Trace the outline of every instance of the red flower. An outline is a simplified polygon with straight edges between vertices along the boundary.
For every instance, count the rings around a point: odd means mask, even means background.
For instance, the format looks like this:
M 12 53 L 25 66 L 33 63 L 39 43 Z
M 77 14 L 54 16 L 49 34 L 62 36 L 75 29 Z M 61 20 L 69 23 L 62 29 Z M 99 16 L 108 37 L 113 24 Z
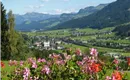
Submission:
M 114 73 L 112 75 L 112 80 L 122 80 L 122 76 L 120 72 L 116 71 L 114 71 Z
M 2 61 L 1 63 L 1 67 L 4 68 L 5 66 L 5 65 Z
M 130 67 L 130 57 L 125 58 L 127 59 L 127 62 Z
M 92 63 L 91 68 L 92 71 L 96 73 L 100 71 L 101 71 L 101 65 L 100 64 Z

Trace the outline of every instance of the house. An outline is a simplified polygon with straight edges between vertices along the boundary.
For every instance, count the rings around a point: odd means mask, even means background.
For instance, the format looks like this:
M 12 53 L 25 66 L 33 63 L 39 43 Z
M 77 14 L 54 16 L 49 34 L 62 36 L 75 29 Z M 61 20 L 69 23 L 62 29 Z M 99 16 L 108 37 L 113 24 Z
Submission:
M 44 42 L 44 46 L 45 48 L 49 48 L 50 47 L 50 43 L 51 42 L 48 41 Z
M 57 46 L 57 49 L 61 50 L 61 49 L 65 48 L 61 46 Z
M 41 42 L 35 42 L 34 45 L 37 45 L 35 46 L 39 47 L 41 46 Z
M 61 44 L 61 41 L 56 41 L 57 44 Z

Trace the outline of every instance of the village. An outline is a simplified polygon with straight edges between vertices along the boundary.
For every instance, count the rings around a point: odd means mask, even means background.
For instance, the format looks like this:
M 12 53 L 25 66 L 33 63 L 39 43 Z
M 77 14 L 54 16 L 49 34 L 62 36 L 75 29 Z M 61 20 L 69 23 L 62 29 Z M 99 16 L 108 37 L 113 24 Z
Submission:
M 105 35 L 112 34 L 112 32 L 110 31 L 101 32 L 93 33 L 88 33 L 80 32 L 72 31 L 68 33 L 72 35 L 69 36 L 57 37 L 44 36 L 44 35 L 31 36 L 31 43 L 29 44 L 29 48 L 33 48 L 41 50 L 64 50 L 66 47 L 63 45 L 67 45 L 69 44 L 74 45 L 72 44 L 86 47 L 92 46 L 103 47 L 109 48 L 120 49 L 120 52 L 129 51 L 130 51 L 130 44 L 125 43 L 121 43 L 112 41 L 110 40 L 118 40 L 122 38 L 118 37 L 103 37 L 100 35 Z M 124 54 L 120 54 L 117 52 L 115 52 L 116 50 L 112 52 L 105 52 L 107 53 L 103 55 L 108 55 L 112 57 L 118 58 L 122 58 L 122 55 Z M 92 39 L 84 40 L 79 37 L 83 37 L 85 36 L 93 36 L 94 38 Z M 58 35 L 62 34 L 62 35 L 67 31 L 62 31 L 60 32 L 54 33 Z M 129 36 L 128 38 L 125 38 L 125 40 L 130 40 Z M 54 35 L 50 33 L 48 33 L 51 35 Z M 76 36 L 76 40 L 75 38 Z M 77 38 L 78 37 L 80 38 Z

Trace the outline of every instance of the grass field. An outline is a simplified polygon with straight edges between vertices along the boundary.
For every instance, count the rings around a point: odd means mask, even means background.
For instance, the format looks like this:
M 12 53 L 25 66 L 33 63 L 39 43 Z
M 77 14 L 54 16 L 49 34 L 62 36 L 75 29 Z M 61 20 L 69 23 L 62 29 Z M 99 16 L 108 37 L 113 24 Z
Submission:
M 84 41 L 91 40 L 95 40 L 99 42 L 106 42 L 104 43 L 108 42 L 126 44 L 130 44 L 130 40 L 124 39 L 117 39 L 119 40 L 111 39 L 105 39 L 108 38 L 113 38 L 118 37 L 114 34 L 116 33 L 107 34 L 103 34 L 97 35 L 97 34 L 85 36 L 72 37 L 71 34 L 73 31 L 76 32 L 84 32 L 89 34 L 94 33 L 102 32 L 111 31 L 115 28 L 113 27 L 109 27 L 111 28 L 97 29 L 86 28 L 84 29 L 67 29 L 55 30 L 51 30 L 39 32 L 23 32 L 21 33 L 26 34 L 30 36 L 47 36 L 53 38 L 59 38 L 68 36 L 72 38 L 70 39 Z M 109 52 L 114 52 L 123 54 L 125 56 L 130 56 L 128 52 L 127 53 L 122 49 L 107 48 L 107 47 L 94 46 L 88 45 L 90 47 L 86 47 L 73 44 L 69 44 L 65 45 L 66 44 L 62 45 L 62 46 L 70 48 L 75 48 L 73 49 L 80 48 L 83 52 L 84 50 L 84 52 L 90 48 L 91 48 L 93 47 L 98 49 L 98 51 Z M 97 39 L 97 37 L 100 37 L 104 39 L 99 40 L 101 39 Z M 60 52 L 63 52 L 59 50 L 57 50 Z
M 7 76 L 7 75 L 11 74 L 11 70 L 12 72 L 15 68 L 15 66 L 10 66 L 8 65 L 8 61 L 3 61 L 5 65 L 5 67 L 1 69 L 2 73 L 1 71 L 2 80 L 9 80 Z

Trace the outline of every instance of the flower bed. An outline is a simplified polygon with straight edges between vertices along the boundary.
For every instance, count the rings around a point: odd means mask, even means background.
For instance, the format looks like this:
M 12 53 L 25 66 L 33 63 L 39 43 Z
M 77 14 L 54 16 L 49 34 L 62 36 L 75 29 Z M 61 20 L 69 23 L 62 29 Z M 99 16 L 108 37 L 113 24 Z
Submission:
M 75 51 L 75 53 L 70 55 L 66 53 L 60 54 L 54 54 L 56 53 L 50 54 L 48 59 L 44 59 L 38 58 L 40 59 L 33 58 L 29 58 L 25 61 L 22 61 L 18 62 L 14 60 L 12 61 L 11 59 L 9 62 L 9 66 L 15 66 L 15 70 L 9 75 L 8 74 L 9 79 L 14 80 L 128 80 L 128 74 L 124 72 L 120 66 L 119 65 L 120 62 L 116 59 L 112 60 L 114 61 L 110 63 L 105 63 L 99 59 L 98 54 L 99 54 L 96 49 L 92 48 L 89 55 L 84 55 L 79 49 Z M 127 63 L 129 64 L 129 60 L 127 57 Z M 1 63 L 2 67 L 4 63 Z M 128 66 L 129 69 L 129 65 Z

